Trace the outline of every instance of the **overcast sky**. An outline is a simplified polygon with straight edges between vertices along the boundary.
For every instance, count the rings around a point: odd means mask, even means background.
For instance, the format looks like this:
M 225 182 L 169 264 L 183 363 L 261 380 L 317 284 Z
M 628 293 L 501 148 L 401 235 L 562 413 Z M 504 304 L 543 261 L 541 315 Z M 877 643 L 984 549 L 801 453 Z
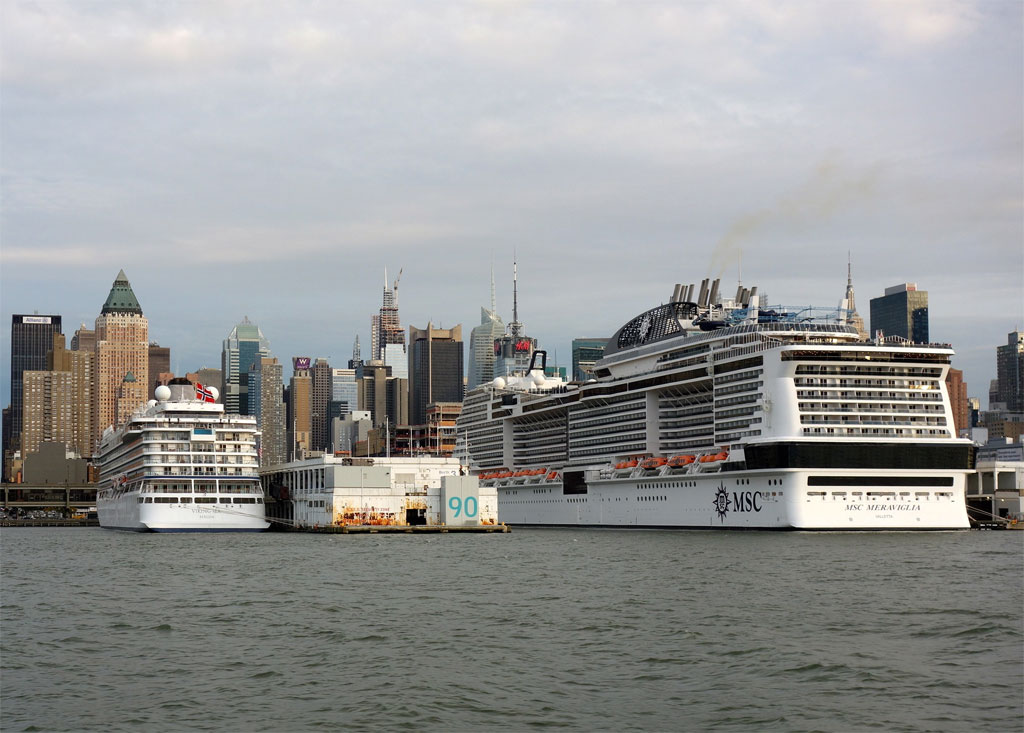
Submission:
M 123 267 L 149 320 L 150 338 L 170 347 L 175 372 L 220 366 L 221 342 L 244 315 L 261 327 L 277 357 L 319 356 L 345 367 L 356 334 L 368 352 L 370 316 L 380 307 L 385 267 L 392 281 L 402 267 L 399 300 L 402 325 L 463 324 L 465 341 L 490 297 L 490 267 L 495 267 L 499 312 L 511 320 L 513 252 L 518 259 L 520 320 L 566 366 L 572 337 L 609 335 L 631 317 L 670 298 L 673 284 L 722 275 L 725 292 L 757 284 L 773 303 L 836 306 L 845 289 L 849 251 L 859 313 L 888 286 L 909 281 L 929 292 L 931 339 L 953 343 L 972 395 L 986 399 L 998 345 L 1024 323 L 1024 9 L 1020 0 L 968 2 L 337 2 L 4 2 L 0 2 L 1 323 L 15 313 L 60 313 L 69 336 L 82 321 L 91 329 L 116 275 Z M 10 329 L 3 325 L 0 395 L 9 396 Z

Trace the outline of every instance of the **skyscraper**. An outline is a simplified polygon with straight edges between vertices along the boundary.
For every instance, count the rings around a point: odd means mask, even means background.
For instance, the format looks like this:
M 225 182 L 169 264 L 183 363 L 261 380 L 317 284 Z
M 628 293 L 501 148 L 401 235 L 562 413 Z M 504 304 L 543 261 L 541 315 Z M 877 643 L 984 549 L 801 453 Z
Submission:
M 358 410 L 370 413 L 371 424 L 375 429 L 386 428 L 389 435 L 394 435 L 395 426 L 409 424 L 409 383 L 407 379 L 391 376 L 391 366 L 386 366 L 379 359 L 363 363 L 360 371 L 361 377 L 357 379 L 358 399 Z
M 249 404 L 253 410 L 250 414 L 255 416 L 261 432 L 259 447 L 260 467 L 279 465 L 286 461 L 286 425 L 285 406 L 282 399 L 283 391 L 283 380 L 282 365 L 274 357 L 260 357 L 254 361 L 248 375 L 249 395 Z
M 92 456 L 93 449 L 92 438 L 95 432 L 92 422 L 93 414 L 93 404 L 95 345 L 91 351 L 65 350 L 65 336 L 55 333 L 53 341 L 53 350 L 47 355 L 47 369 L 54 372 L 65 372 L 71 374 L 71 443 L 69 447 L 81 457 L 88 458 Z
M 222 349 L 222 366 L 223 382 L 222 399 L 226 413 L 251 415 L 255 414 L 255 406 L 249 406 L 247 375 L 254 364 L 261 358 L 270 356 L 269 343 L 257 325 L 252 323 L 246 316 L 241 323 L 237 324 L 223 342 Z
M 330 397 L 328 415 L 328 423 L 334 418 L 346 415 L 359 409 L 358 404 L 358 390 L 356 380 L 356 369 L 351 368 L 347 369 L 331 369 Z
M 463 402 L 463 344 L 461 338 L 461 324 L 449 329 L 433 328 L 429 322 L 425 330 L 410 326 L 409 377 L 409 420 L 412 425 L 425 425 L 427 405 L 438 402 Z
M 852 265 L 848 254 L 848 281 L 845 295 L 846 307 L 849 313 L 848 320 L 848 324 L 856 328 L 861 339 L 868 338 L 863 319 L 857 311 L 856 308 L 854 290 L 852 283 Z
M 333 371 L 327 359 L 316 358 L 311 368 L 312 378 L 311 416 L 312 426 L 312 450 L 328 450 L 330 441 L 329 412 Z
M 4 436 L 5 452 L 19 450 L 23 419 L 23 374 L 27 371 L 45 370 L 47 353 L 53 347 L 53 335 L 61 333 L 61 315 L 26 315 L 16 314 L 12 316 L 10 381 L 11 391 L 11 433 Z
M 916 343 L 929 343 L 928 291 L 919 291 L 915 283 L 904 283 L 886 289 L 884 296 L 870 300 L 871 334 L 875 335 L 878 331 L 882 331 L 884 336 L 898 336 Z
M 1024 332 L 1018 331 L 1008 333 L 1006 345 L 997 347 L 997 402 L 1005 403 L 1007 411 L 1011 413 L 1024 413 Z
M 35 370 L 23 372 L 23 429 L 21 439 L 22 458 L 39 450 L 40 444 L 44 442 L 62 443 L 66 449 L 75 447 L 74 420 L 74 381 L 71 371 Z
M 312 440 L 313 423 L 312 418 L 312 402 L 313 380 L 309 357 L 293 357 L 293 374 L 289 384 L 287 406 L 287 428 L 288 442 L 287 451 L 289 460 L 297 460 L 305 457 L 308 452 L 313 449 Z
M 148 397 L 149 370 L 148 365 L 149 344 L 148 335 L 148 323 L 123 269 L 118 274 L 95 322 L 96 350 L 94 401 L 94 439 L 97 443 L 103 429 L 116 423 L 120 404 L 122 413 L 143 404 Z M 124 379 L 131 372 L 133 380 L 125 384 Z
M 348 363 L 348 368 L 353 370 L 358 369 L 362 363 L 360 343 L 358 333 L 354 339 L 352 357 Z
M 501 318 L 497 313 L 493 269 L 491 276 L 491 298 L 490 309 L 481 307 L 481 323 L 470 331 L 470 347 L 467 389 L 472 389 L 481 384 L 489 382 L 494 378 L 495 353 L 494 348 L 495 341 L 501 338 L 506 328 Z
M 398 307 L 398 286 L 402 274 L 401 270 L 393 285 L 388 287 L 386 269 L 382 304 L 379 314 L 371 317 L 371 360 L 380 360 L 390 367 L 392 377 L 407 378 L 407 363 L 405 334 L 400 323 Z
M 572 340 L 572 378 L 576 381 L 585 381 L 594 377 L 593 366 L 602 356 L 608 340 L 607 338 L 578 338 Z
M 155 399 L 155 389 L 160 383 L 160 375 L 169 375 L 171 371 L 170 364 L 170 347 L 162 347 L 156 342 L 151 342 L 149 346 L 149 370 L 150 376 L 148 388 L 148 399 Z M 215 385 L 220 389 L 221 385 Z
M 70 348 L 73 351 L 83 351 L 95 354 L 96 335 L 95 330 L 87 329 L 83 322 L 75 332 L 72 338 Z
M 950 405 L 954 420 L 955 434 L 960 437 L 961 432 L 971 427 L 969 421 L 970 410 L 967 392 L 967 386 L 963 379 L 963 374 L 962 370 L 950 368 L 945 380 L 950 401 Z

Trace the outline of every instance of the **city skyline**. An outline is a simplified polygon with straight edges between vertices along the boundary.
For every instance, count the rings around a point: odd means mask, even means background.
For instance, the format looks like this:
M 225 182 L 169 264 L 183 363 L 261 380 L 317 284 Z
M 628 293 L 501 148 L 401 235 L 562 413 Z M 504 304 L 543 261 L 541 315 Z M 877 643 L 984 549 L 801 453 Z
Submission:
M 381 272 L 401 272 L 402 322 L 471 328 L 489 299 L 489 270 L 494 261 L 499 314 L 510 321 L 512 260 L 519 262 L 519 315 L 530 335 L 567 367 L 573 337 L 610 335 L 634 315 L 669 299 L 673 284 L 721 276 L 726 293 L 738 278 L 778 303 L 835 306 L 845 293 L 848 251 L 860 310 L 897 282 L 915 282 L 928 293 L 931 339 L 953 344 L 971 394 L 984 400 L 1004 334 L 1024 326 L 1022 8 L 1018 3 L 702 4 L 614 7 L 443 4 L 425 16 L 411 5 L 315 7 L 299 12 L 209 4 L 200 12 L 133 5 L 11 4 L 0 32 L 4 216 L 0 223 L 0 308 L 5 324 L 14 313 L 61 313 L 69 337 L 79 323 L 91 324 L 114 273 L 123 268 L 146 307 L 151 339 L 170 349 L 174 373 L 219 365 L 221 341 L 245 315 L 260 325 L 282 363 L 301 354 L 344 365 L 355 335 L 369 345 L 368 317 L 379 309 Z M 10 358 L 10 333 L 4 327 L 0 357 Z M 10 403 L 9 374 L 3 374 L 0 396 Z
M 308 348 L 299 348 L 293 353 L 286 353 L 278 351 L 274 345 L 274 340 L 268 336 L 263 338 L 260 323 L 246 316 L 240 319 L 259 332 L 264 341 L 270 344 L 270 356 L 278 358 L 283 363 L 287 363 L 297 357 L 305 357 L 312 360 L 321 359 L 328 359 L 332 368 L 336 368 L 340 362 L 339 358 L 332 355 L 325 355 L 317 353 Z M 982 399 L 984 405 L 987 400 L 987 393 L 989 382 L 996 377 L 996 348 L 1004 345 L 1005 339 L 1005 333 L 1002 341 L 991 345 L 991 352 L 988 365 L 984 364 L 984 358 L 980 359 L 980 371 L 989 370 L 992 376 L 984 381 L 984 387 L 979 383 L 975 386 L 965 377 L 964 381 L 968 384 L 970 396 Z M 205 368 L 218 369 L 217 365 L 211 367 L 208 363 L 190 363 L 179 365 L 180 358 L 178 354 L 183 350 L 189 353 L 190 349 L 175 348 L 176 344 L 162 344 L 171 349 L 172 369 L 176 376 L 183 376 L 188 372 Z M 555 344 L 538 343 L 537 348 L 546 349 L 549 354 L 549 358 L 554 359 L 554 355 L 558 355 L 558 360 L 556 366 L 568 367 L 572 359 L 572 341 L 586 337 L 571 336 L 567 347 L 560 353 L 558 346 L 567 346 L 561 343 Z M 63 315 L 54 313 L 49 315 L 57 315 L 62 317 L 65 325 L 64 329 L 71 332 L 65 334 L 65 338 L 70 341 L 71 336 L 80 325 L 75 325 L 74 319 L 70 319 Z M 223 339 L 216 347 L 216 355 L 218 362 L 221 361 L 223 344 L 227 339 Z M 958 358 L 954 355 L 953 366 L 966 372 L 961 364 L 958 364 Z M 10 383 L 10 371 L 6 369 L 2 378 L 5 382 Z M 469 359 L 468 347 L 463 359 L 465 367 Z M 624 320 L 625 322 L 642 311 L 637 311 Z M 609 335 L 618 329 L 620 324 L 609 330 Z M 233 327 L 229 333 L 233 333 L 236 328 L 243 323 L 240 322 Z M 505 333 L 509 332 L 510 324 L 505 323 Z M 933 336 L 930 340 L 934 342 L 943 342 Z M 192 353 L 199 353 L 202 349 L 191 349 Z M 149 342 L 155 342 L 151 331 Z M 457 323 L 449 327 L 461 326 L 465 324 Z M 866 320 L 866 325 L 870 325 L 870 316 Z M 119 273 L 119 278 L 123 272 L 123 268 Z M 665 302 L 669 298 L 664 298 L 661 302 Z M 774 304 L 776 302 L 773 298 L 770 302 Z M 827 306 L 828 304 L 813 304 Z M 22 313 L 16 310 L 16 314 Z M 205 351 L 211 351 L 208 347 Z M 410 317 L 415 320 L 416 316 Z M 512 307 L 510 303 L 510 314 Z M 357 333 L 356 338 L 360 337 Z M 499 307 L 499 316 L 501 310 Z M 1014 328 L 1009 330 L 1018 330 Z M 87 328 L 89 324 L 85 324 Z

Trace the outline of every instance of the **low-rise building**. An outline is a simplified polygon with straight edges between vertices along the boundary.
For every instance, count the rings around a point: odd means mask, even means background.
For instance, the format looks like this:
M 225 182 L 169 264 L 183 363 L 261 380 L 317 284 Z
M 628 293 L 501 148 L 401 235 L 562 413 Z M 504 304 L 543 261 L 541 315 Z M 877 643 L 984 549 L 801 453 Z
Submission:
M 1024 496 L 1024 442 L 1019 438 L 1016 442 L 1006 438 L 991 438 L 987 443 L 977 448 L 975 472 L 968 475 L 966 498 L 969 513 L 972 519 L 983 521 L 995 518 L 1008 519 L 1022 519 L 1022 500 Z

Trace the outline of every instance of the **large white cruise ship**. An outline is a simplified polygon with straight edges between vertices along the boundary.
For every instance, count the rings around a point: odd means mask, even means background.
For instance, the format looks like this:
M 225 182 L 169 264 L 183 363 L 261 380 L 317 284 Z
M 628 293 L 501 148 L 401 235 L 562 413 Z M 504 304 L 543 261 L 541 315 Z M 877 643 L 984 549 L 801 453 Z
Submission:
M 737 529 L 856 530 L 967 529 L 964 494 L 973 445 L 956 437 L 945 380 L 953 350 L 948 344 L 914 344 L 897 338 L 862 339 L 849 321 L 846 301 L 833 309 L 761 307 L 756 289 L 739 288 L 734 299 L 718 297 L 718 280 L 700 287 L 676 285 L 671 301 L 632 318 L 611 338 L 590 382 L 570 383 L 543 375 L 544 352 L 538 351 L 528 374 L 497 379 L 468 393 L 457 428 L 470 468 L 484 486 L 496 487 L 501 521 L 513 525 Z
M 232 531 L 262 531 L 266 528 L 264 496 L 259 479 L 256 443 L 257 428 L 254 416 L 226 415 L 222 404 L 216 403 L 217 389 L 194 385 L 184 379 L 175 379 L 167 386 L 157 387 L 155 399 L 134 413 L 120 429 L 107 428 L 102 437 L 100 451 L 100 488 L 97 493 L 97 509 L 101 526 L 116 529 L 163 532 Z

